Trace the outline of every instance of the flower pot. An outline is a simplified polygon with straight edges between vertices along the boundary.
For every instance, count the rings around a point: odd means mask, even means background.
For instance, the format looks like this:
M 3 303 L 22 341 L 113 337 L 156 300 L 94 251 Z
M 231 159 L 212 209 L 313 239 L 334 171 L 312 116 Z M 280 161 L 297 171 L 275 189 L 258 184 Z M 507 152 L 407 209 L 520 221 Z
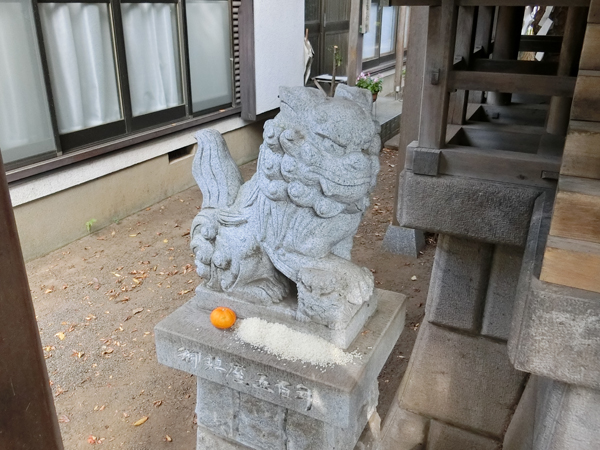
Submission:
M 372 93 L 372 100 L 374 103 L 377 99 L 378 93 Z

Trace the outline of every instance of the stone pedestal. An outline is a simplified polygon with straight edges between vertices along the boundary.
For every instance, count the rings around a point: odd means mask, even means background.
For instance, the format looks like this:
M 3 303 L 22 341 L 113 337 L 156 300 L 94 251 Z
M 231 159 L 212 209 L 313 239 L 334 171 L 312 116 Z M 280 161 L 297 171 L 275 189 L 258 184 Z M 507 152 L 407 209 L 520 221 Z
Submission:
M 199 294 L 157 325 L 155 331 L 158 362 L 195 375 L 198 381 L 197 414 L 198 418 L 198 449 L 223 450 L 227 449 L 284 450 L 353 450 L 369 419 L 374 417 L 378 398 L 377 377 L 403 328 L 405 312 L 404 295 L 387 291 L 375 290 L 377 309 L 347 350 L 362 355 L 349 365 L 321 368 L 297 361 L 284 360 L 265 353 L 237 340 L 231 330 L 221 331 L 211 326 L 205 300 Z

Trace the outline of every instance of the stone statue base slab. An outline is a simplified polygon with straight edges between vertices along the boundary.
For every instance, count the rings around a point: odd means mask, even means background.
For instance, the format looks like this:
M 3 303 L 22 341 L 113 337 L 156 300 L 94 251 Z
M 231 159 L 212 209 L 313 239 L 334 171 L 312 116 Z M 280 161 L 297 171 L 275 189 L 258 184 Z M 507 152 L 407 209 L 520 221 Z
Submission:
M 198 449 L 277 449 L 352 450 L 377 405 L 377 377 L 402 331 L 405 317 L 405 295 L 376 289 L 378 304 L 376 311 L 347 350 L 357 352 L 363 357 L 347 365 L 322 368 L 298 361 L 284 360 L 254 349 L 249 345 L 236 340 L 233 331 L 220 331 L 210 324 L 208 312 L 198 295 L 155 326 L 157 357 L 160 363 L 196 375 L 198 382 L 197 412 L 198 418 Z
M 241 318 L 258 317 L 270 322 L 281 323 L 292 329 L 318 336 L 345 350 L 349 347 L 368 320 L 376 310 L 379 297 L 376 290 L 368 301 L 364 302 L 349 322 L 345 328 L 335 329 L 313 322 L 296 321 L 297 299 L 290 297 L 284 298 L 281 302 L 268 305 L 262 305 L 249 302 L 233 294 L 212 291 L 200 285 L 196 290 L 195 300 L 201 308 L 211 312 L 215 307 L 226 306 L 235 311 L 237 316 Z

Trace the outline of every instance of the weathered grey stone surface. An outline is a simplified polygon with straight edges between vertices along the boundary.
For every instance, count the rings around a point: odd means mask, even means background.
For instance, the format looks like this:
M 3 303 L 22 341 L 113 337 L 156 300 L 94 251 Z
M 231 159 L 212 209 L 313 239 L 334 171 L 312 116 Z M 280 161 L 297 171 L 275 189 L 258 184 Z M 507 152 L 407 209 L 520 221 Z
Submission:
M 543 192 L 542 188 L 527 187 L 454 176 L 443 176 L 433 177 L 414 174 L 406 169 L 401 176 L 402 190 L 401 204 L 396 218 L 401 226 L 463 237 L 491 243 L 524 246 L 535 199 Z
M 512 246 L 497 245 L 494 250 L 486 296 L 482 326 L 482 334 L 488 336 L 508 341 L 518 280 L 522 264 L 523 248 Z
M 594 389 L 600 389 L 600 295 L 592 292 L 546 283 L 538 280 L 551 217 L 551 202 L 540 202 L 532 219 L 530 235 L 523 259 L 523 267 L 518 286 L 510 337 L 508 343 L 509 355 L 516 368 L 541 376 Z
M 533 450 L 533 443 L 536 414 L 538 383 L 537 384 L 538 377 L 532 375 L 529 379 L 509 425 L 505 434 L 503 444 L 503 450 Z
M 382 243 L 382 249 L 391 253 L 409 256 L 416 258 L 419 256 L 419 252 L 425 247 L 425 240 L 423 231 L 397 226 L 398 225 L 389 224 Z
M 386 418 L 381 432 L 382 436 L 381 450 L 421 450 L 426 441 L 429 424 L 429 419 L 420 415 L 412 413 L 400 408 L 397 401 L 394 401 Z
M 290 292 L 290 282 L 296 283 L 298 298 L 296 320 L 313 322 L 335 329 L 345 329 L 363 303 L 371 297 L 375 284 L 369 270 L 349 262 L 352 239 L 369 204 L 369 195 L 375 185 L 379 164 L 378 156 L 381 146 L 378 123 L 374 121 L 371 112 L 372 99 L 368 91 L 342 85 L 330 99 L 317 89 L 280 87 L 281 111 L 275 118 L 265 123 L 264 142 L 261 146 L 256 174 L 244 185 L 223 139 L 216 130 L 201 130 L 197 135 L 199 146 L 194 162 L 193 173 L 203 194 L 203 207 L 191 226 L 191 246 L 196 256 L 197 271 L 209 289 L 240 294 L 245 301 L 265 305 L 281 302 Z
M 203 309 L 210 311 L 219 306 L 225 306 L 233 309 L 239 318 L 259 317 L 267 321 L 281 323 L 295 330 L 316 335 L 343 349 L 347 349 L 352 343 L 367 321 L 376 310 L 378 300 L 377 289 L 373 294 L 370 299 L 362 304 L 345 328 L 337 329 L 328 328 L 313 322 L 301 322 L 296 320 L 297 300 L 289 296 L 278 303 L 270 305 L 259 305 L 250 303 L 240 298 L 234 293 L 225 293 L 212 291 L 201 285 L 196 290 L 196 300 Z
M 433 420 L 432 419 L 429 429 L 427 444 L 427 450 L 501 450 L 501 442 L 480 435 Z
M 155 334 L 158 362 L 194 374 L 201 378 L 214 382 L 285 408 L 342 428 L 347 428 L 357 421 L 366 402 L 371 395 L 371 388 L 398 338 L 404 323 L 405 308 L 403 295 L 386 291 L 376 290 L 379 297 L 378 309 L 366 325 L 369 333 L 359 334 L 349 349 L 358 351 L 363 355 L 361 359 L 345 366 L 332 366 L 324 371 L 298 361 L 282 360 L 260 351 L 254 351 L 249 345 L 236 340 L 231 331 L 218 330 L 210 324 L 209 313 L 201 308 L 196 300 L 192 300 L 181 307 L 155 327 Z M 289 393 L 278 387 L 280 381 L 288 383 Z
M 460 334 L 424 321 L 422 325 L 406 372 L 399 389 L 400 407 L 445 422 L 459 424 L 465 427 L 499 439 L 501 438 L 520 397 L 525 374 L 514 369 L 508 359 L 505 345 L 484 337 L 477 337 Z
M 516 337 L 511 343 L 511 358 L 516 368 L 542 376 L 595 389 L 600 389 L 600 295 L 591 292 L 545 283 L 532 276 L 529 287 L 529 291 L 526 295 L 524 308 L 518 324 L 519 329 L 514 331 Z
M 564 450 L 568 449 L 589 450 L 600 448 L 600 391 L 585 388 L 567 384 L 542 377 L 532 376 L 515 413 L 513 421 L 507 431 L 504 446 L 504 450 Z M 519 422 L 524 419 L 524 423 Z
M 426 306 L 426 319 L 430 322 L 440 325 L 459 329 L 473 333 L 479 332 L 493 249 L 492 245 L 447 235 L 439 235 Z
M 412 169 L 414 174 L 433 176 L 437 176 L 439 168 L 439 164 L 441 155 L 441 150 L 437 149 L 419 148 L 412 143 L 409 145 L 414 147 L 412 154 Z
M 358 449 L 376 450 L 379 443 L 379 417 L 375 411 L 378 399 L 377 383 L 372 384 L 364 404 L 361 408 L 356 422 L 349 428 L 336 427 L 324 422 L 240 392 L 229 387 L 198 378 L 198 392 L 196 412 L 198 423 L 202 428 L 199 433 L 199 439 L 207 431 L 230 442 L 236 442 L 256 450 L 349 450 L 354 448 L 356 443 Z
M 248 447 L 239 443 L 222 437 L 213 433 L 208 429 L 198 424 L 197 435 L 197 445 L 196 450 L 255 450 L 254 448 Z

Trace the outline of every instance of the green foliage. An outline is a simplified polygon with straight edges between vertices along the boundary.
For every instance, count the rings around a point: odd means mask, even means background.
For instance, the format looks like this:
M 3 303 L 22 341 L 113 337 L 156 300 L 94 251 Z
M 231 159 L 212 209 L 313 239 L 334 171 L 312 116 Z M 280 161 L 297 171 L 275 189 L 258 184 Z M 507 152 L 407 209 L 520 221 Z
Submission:
M 97 220 L 95 219 L 91 219 L 85 223 L 86 228 L 89 234 L 90 232 L 91 234 L 92 227 L 95 222 L 97 222 Z
M 361 73 L 356 82 L 356 86 L 360 88 L 368 89 L 373 94 L 379 93 L 382 89 L 382 80 L 377 77 L 372 77 L 368 72 L 367 74 Z

